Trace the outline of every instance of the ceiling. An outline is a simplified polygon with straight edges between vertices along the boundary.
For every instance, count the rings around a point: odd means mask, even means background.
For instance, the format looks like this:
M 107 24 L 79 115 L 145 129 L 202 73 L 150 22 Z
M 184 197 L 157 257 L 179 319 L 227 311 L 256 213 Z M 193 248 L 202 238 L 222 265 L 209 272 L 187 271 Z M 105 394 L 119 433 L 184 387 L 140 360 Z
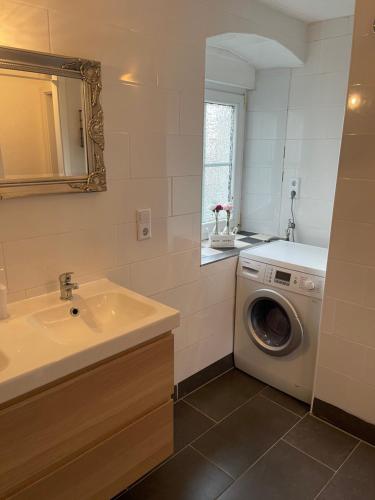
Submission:
M 261 2 L 284 13 L 308 23 L 339 17 L 349 16 L 354 14 L 355 0 L 261 0 Z
M 252 34 L 244 34 L 228 33 L 226 34 L 214 36 L 207 39 L 207 46 L 226 52 L 226 53 L 244 60 L 257 69 L 276 68 L 286 67 L 287 68 L 301 66 L 301 61 L 295 55 L 284 46 L 273 40 Z

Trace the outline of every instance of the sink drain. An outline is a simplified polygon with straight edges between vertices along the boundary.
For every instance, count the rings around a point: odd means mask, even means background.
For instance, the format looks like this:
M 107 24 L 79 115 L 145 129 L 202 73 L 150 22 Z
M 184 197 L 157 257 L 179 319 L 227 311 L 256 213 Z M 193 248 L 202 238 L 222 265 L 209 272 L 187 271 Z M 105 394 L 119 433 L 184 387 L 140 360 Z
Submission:
M 75 317 L 79 316 L 80 312 L 78 308 L 74 307 L 73 306 L 70 310 L 70 315 L 73 317 Z

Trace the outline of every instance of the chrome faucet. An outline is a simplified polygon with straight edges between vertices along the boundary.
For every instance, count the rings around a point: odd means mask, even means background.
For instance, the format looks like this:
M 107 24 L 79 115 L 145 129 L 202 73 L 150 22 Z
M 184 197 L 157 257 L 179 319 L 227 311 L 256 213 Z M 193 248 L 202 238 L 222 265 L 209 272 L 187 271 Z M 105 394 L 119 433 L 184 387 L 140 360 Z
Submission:
M 73 290 L 75 290 L 79 288 L 79 287 L 78 283 L 74 283 L 72 282 L 72 278 L 73 272 L 65 272 L 67 273 L 63 273 L 59 276 L 60 290 L 60 299 L 63 300 L 72 300 L 73 298 Z

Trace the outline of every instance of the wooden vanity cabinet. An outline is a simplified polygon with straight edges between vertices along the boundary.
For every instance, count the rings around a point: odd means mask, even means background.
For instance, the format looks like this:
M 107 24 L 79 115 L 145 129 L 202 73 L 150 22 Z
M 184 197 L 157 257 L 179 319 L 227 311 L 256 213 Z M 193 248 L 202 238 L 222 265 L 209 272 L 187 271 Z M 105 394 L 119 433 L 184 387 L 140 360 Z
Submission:
M 80 371 L 0 407 L 0 498 L 36 500 L 107 499 L 124 489 L 173 453 L 173 335 L 168 333 L 138 347 L 122 353 Z

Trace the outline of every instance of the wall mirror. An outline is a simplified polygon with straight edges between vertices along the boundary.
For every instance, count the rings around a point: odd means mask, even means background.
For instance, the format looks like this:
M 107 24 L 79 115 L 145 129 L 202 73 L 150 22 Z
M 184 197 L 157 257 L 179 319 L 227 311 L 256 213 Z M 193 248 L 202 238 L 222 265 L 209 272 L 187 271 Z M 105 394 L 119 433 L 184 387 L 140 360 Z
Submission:
M 101 82 L 101 65 L 95 61 L 33 52 L 5 47 L 0 48 L 0 199 L 32 195 L 71 192 L 93 192 L 106 190 L 106 180 L 103 156 L 104 145 L 103 122 L 103 114 L 100 102 Z

